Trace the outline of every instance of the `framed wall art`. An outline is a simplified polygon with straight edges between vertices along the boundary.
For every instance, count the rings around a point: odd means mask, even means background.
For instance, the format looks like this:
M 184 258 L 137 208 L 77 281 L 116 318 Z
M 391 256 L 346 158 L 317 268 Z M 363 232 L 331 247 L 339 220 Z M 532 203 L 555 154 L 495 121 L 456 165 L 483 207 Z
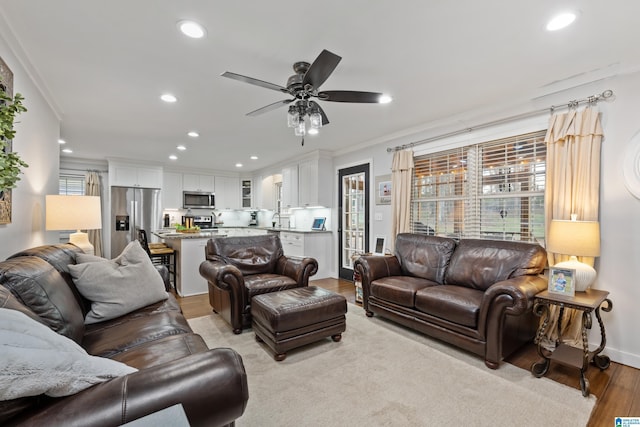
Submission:
M 391 196 L 392 188 L 391 175 L 375 176 L 375 189 L 376 193 L 375 196 L 375 200 L 377 205 L 382 205 L 391 204 Z
M 12 193 L 11 189 L 6 189 L 4 190 L 0 189 L 0 224 L 7 224 L 11 223 L 12 211 L 11 197 Z M 1 88 L 9 97 L 13 97 L 13 74 L 5 62 L 0 57 L 0 84 Z M 10 151 L 12 150 L 12 141 L 6 141 L 6 145 L 4 149 Z

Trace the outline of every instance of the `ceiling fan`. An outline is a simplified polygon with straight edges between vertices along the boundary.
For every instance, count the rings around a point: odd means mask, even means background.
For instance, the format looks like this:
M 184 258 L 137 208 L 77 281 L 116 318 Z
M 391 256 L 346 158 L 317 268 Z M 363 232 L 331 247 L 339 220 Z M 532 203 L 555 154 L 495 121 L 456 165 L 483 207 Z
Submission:
M 288 117 L 288 126 L 294 128 L 295 134 L 303 137 L 307 133 L 305 121 L 305 117 L 309 118 L 310 129 L 308 133 L 316 133 L 319 128 L 329 123 L 327 116 L 319 104 L 311 98 L 316 98 L 321 101 L 360 103 L 381 103 L 390 102 L 391 98 L 380 93 L 371 92 L 336 90 L 319 91 L 320 87 L 333 72 L 342 58 L 327 50 L 323 50 L 311 64 L 303 61 L 294 63 L 293 68 L 296 73 L 288 78 L 286 87 L 227 71 L 222 76 L 258 86 L 288 94 L 291 98 L 278 101 L 247 113 L 248 116 L 256 116 L 289 104 Z

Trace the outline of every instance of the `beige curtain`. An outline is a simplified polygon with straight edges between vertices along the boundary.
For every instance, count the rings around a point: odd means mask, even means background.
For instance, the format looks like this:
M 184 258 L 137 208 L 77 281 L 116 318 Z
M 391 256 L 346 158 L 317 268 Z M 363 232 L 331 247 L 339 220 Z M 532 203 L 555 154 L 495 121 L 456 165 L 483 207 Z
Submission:
M 85 176 L 85 195 L 94 196 L 101 196 L 101 191 L 100 176 L 98 172 L 88 171 Z M 94 247 L 95 255 L 103 257 L 101 229 L 97 229 L 95 230 L 87 230 L 88 238 L 90 242 Z
M 600 121 L 600 115 L 595 107 L 588 107 L 581 111 L 573 109 L 565 113 L 554 114 L 551 118 L 545 141 L 547 145 L 547 155 L 545 201 L 545 223 L 548 231 L 552 219 L 569 220 L 572 214 L 577 214 L 577 220 L 598 221 L 599 206 L 600 156 L 603 133 Z M 574 310 L 565 310 L 564 319 L 567 323 L 562 325 L 566 342 L 582 348 L 581 327 L 581 315 Z M 557 336 L 557 322 L 553 319 L 547 334 L 548 344 L 554 342 Z M 548 253 L 549 266 L 569 259 L 566 255 Z M 579 260 L 593 266 L 594 259 L 583 257 Z
M 392 163 L 392 192 L 391 196 L 392 212 L 392 232 L 391 241 L 393 246 L 395 242 L 395 238 L 397 234 L 410 231 L 410 208 L 414 162 L 413 159 L 413 152 L 409 150 L 395 151 Z

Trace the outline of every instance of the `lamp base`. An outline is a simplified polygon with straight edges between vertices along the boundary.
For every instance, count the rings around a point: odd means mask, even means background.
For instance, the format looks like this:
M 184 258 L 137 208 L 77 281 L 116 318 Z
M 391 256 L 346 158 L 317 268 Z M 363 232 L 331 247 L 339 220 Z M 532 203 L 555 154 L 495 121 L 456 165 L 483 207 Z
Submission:
M 95 254 L 94 250 L 94 246 L 92 245 L 88 239 L 88 234 L 84 232 L 78 231 L 70 234 L 69 238 L 69 242 L 79 247 L 83 252 L 87 254 L 93 255 Z
M 576 256 L 571 256 L 570 260 L 561 262 L 554 265 L 554 267 L 571 269 L 575 270 L 574 286 L 576 291 L 583 292 L 589 288 L 595 279 L 596 275 L 595 269 L 587 264 L 581 262 L 577 260 Z

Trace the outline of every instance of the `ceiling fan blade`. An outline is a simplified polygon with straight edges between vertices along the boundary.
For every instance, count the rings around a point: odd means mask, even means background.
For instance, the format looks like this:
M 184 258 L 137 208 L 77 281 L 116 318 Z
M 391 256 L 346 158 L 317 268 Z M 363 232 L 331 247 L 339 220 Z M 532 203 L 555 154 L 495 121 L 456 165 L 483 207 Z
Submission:
M 274 110 L 278 108 L 286 105 L 294 101 L 296 99 L 287 99 L 289 100 L 284 100 L 278 101 L 260 108 L 250 112 L 245 115 L 249 116 L 255 116 Z
M 313 108 L 317 108 L 322 117 L 322 125 L 324 126 L 330 123 L 324 111 L 320 106 L 320 105 L 313 101 L 309 101 L 309 105 Z
M 323 50 L 316 59 L 309 67 L 303 79 L 303 88 L 310 84 L 314 89 L 318 89 L 322 85 L 335 69 L 342 58 L 327 50 Z
M 288 93 L 288 90 L 286 88 L 279 85 L 260 80 L 235 73 L 227 71 L 221 74 L 221 76 L 236 80 L 255 85 L 269 89 L 275 90 L 281 92 Z
M 323 91 L 318 93 L 318 99 L 325 101 L 358 103 L 378 103 L 383 93 L 353 91 L 337 91 Z

